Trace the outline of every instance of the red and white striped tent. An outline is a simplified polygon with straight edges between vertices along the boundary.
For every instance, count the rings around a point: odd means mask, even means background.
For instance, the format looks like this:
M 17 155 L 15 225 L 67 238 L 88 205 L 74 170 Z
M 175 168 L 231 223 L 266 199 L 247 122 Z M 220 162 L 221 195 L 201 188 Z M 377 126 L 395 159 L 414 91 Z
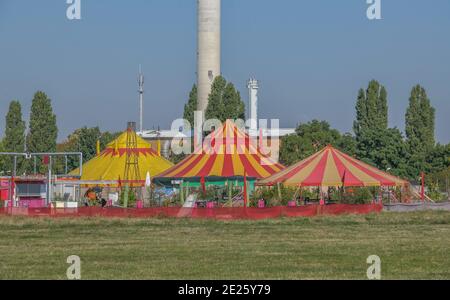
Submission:
M 397 177 L 382 171 L 370 165 L 356 159 L 330 146 L 328 146 L 319 152 L 273 175 L 258 182 L 259 185 L 273 185 L 281 183 L 287 186 L 306 187 L 358 187 L 381 186 L 406 186 L 408 182 Z

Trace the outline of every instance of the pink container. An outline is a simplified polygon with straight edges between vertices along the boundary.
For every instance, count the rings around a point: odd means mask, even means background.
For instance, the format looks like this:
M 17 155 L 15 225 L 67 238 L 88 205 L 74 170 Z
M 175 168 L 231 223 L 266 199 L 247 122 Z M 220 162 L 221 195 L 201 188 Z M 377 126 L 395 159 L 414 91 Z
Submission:
M 207 208 L 212 209 L 210 208 L 214 208 L 214 202 L 208 202 L 207 204 Z
M 45 200 L 43 199 L 29 199 L 25 200 L 19 200 L 19 207 L 26 208 L 41 208 L 45 207 Z
M 107 203 L 107 207 L 112 207 L 113 205 L 113 201 L 112 200 L 108 200 Z
M 296 201 L 289 201 L 288 203 L 288 207 L 296 207 L 297 206 Z
M 323 199 L 320 200 L 320 205 L 323 206 L 325 205 L 325 200 Z
M 145 208 L 144 207 L 143 201 L 142 200 L 138 200 L 136 203 L 136 208 L 141 209 Z
M 265 208 L 265 201 L 263 200 L 259 200 L 258 203 L 258 208 Z
M 0 180 L 0 200 L 8 200 L 9 196 L 9 182 L 5 180 Z

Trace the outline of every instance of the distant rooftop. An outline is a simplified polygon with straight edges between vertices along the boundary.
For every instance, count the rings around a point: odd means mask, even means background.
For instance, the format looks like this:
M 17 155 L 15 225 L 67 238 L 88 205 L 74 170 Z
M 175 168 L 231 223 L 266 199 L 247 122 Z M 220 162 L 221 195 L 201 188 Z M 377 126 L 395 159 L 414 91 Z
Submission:
M 145 130 L 141 132 L 137 132 L 137 135 L 145 139 L 164 139 L 183 138 L 187 138 L 192 136 L 192 132 L 184 132 L 181 127 L 179 131 L 173 130 Z M 262 137 L 283 137 L 295 133 L 295 128 L 281 128 L 279 129 L 262 129 Z M 247 129 L 246 130 L 247 133 L 252 136 L 260 136 L 261 134 L 260 130 L 254 131 Z

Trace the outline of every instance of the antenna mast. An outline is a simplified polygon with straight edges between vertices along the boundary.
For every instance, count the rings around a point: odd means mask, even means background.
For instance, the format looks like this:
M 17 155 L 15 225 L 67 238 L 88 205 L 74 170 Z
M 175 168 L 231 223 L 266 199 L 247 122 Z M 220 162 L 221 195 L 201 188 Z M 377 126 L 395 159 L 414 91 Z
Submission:
M 140 120 L 139 126 L 140 124 L 140 131 L 142 134 L 143 130 L 143 104 L 144 86 L 144 75 L 142 74 L 141 65 L 139 65 L 139 73 L 138 80 L 139 90 L 139 94 L 140 116 L 139 120 Z

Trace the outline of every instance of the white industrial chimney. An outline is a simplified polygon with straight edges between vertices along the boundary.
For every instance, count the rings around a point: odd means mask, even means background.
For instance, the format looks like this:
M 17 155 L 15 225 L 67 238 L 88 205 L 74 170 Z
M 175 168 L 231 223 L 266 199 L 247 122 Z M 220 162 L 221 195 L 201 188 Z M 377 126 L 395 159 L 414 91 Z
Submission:
M 211 91 L 211 86 L 215 77 L 221 75 L 221 0 L 198 0 L 198 63 L 197 72 L 198 102 L 198 110 L 204 112 L 206 111 L 208 104 L 208 98 Z
M 257 80 L 255 79 L 250 79 L 247 86 L 249 90 L 249 106 L 250 132 L 254 133 L 255 135 L 258 130 L 258 93 L 259 85 Z

